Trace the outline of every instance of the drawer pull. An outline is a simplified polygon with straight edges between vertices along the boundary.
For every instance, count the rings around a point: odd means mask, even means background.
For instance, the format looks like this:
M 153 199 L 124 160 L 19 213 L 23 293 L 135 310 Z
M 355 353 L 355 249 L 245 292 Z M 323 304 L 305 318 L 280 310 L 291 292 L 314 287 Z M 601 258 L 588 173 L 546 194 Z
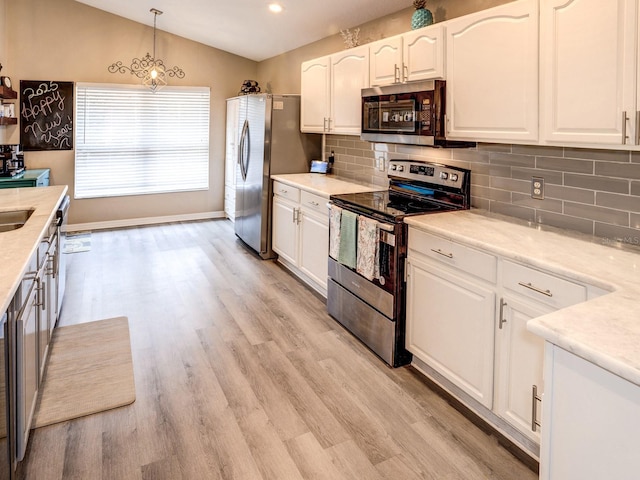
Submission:
M 309 202 L 306 202 L 314 207 L 318 207 L 319 205 L 320 204 L 314 201 L 308 201 Z
M 446 253 L 444 252 L 440 249 L 431 249 L 431 251 L 438 254 L 446 257 L 451 259 L 453 258 L 453 254 L 451 253 Z
M 532 389 L 532 411 L 531 418 L 532 416 L 531 428 L 533 432 L 536 432 L 538 427 L 541 427 L 541 423 L 537 418 L 537 406 L 536 402 L 542 402 L 542 396 L 538 395 L 537 386 L 533 384 Z
M 288 190 L 282 189 L 281 190 L 280 188 L 279 193 L 286 194 L 288 193 Z
M 553 295 L 550 290 L 543 290 L 537 287 L 536 287 L 529 282 L 530 283 L 519 282 L 518 285 L 529 289 L 546 296 L 550 297 L 554 296 Z

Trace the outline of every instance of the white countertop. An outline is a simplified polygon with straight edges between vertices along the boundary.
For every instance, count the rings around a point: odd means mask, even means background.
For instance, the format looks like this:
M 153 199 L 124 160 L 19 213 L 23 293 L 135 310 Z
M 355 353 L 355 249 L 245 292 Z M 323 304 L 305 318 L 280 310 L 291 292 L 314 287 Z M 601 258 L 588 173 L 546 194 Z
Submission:
M 46 235 L 49 224 L 55 217 L 57 208 L 67 192 L 67 185 L 61 186 L 18 188 L 0 189 L 0 211 L 8 211 L 26 209 L 34 209 L 33 213 L 22 228 L 16 230 L 0 233 L 0 312 L 4 312 L 8 307 L 28 267 L 29 261 L 36 250 L 42 238 Z
M 516 219 L 494 215 L 478 210 L 465 211 L 406 217 L 407 224 L 470 246 L 485 250 L 532 267 L 559 274 L 612 292 L 585 302 L 571 306 L 529 321 L 528 329 L 546 340 L 640 386 L 640 249 L 605 245 L 602 239 L 557 229 L 531 226 Z
M 272 179 L 310 192 L 327 198 L 335 194 L 353 193 L 386 190 L 385 187 L 369 184 L 356 183 L 330 175 L 311 173 L 302 173 L 298 174 L 291 174 L 271 175 Z

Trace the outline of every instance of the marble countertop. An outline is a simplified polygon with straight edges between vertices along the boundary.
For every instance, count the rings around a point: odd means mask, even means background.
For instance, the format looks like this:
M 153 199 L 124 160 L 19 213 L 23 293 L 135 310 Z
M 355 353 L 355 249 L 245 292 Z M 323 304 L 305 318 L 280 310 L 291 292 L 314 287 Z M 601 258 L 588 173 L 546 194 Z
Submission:
M 41 240 L 47 233 L 49 224 L 55 217 L 57 208 L 63 199 L 67 191 L 67 185 L 60 186 L 0 189 L 0 211 L 8 211 L 22 209 L 34 209 L 33 213 L 22 228 L 6 232 L 0 232 L 0 297 L 0 312 L 6 311 L 28 267 L 30 259 L 35 252 Z
M 370 184 L 357 183 L 330 175 L 311 173 L 301 173 L 299 174 L 291 174 L 271 175 L 272 179 L 310 192 L 324 197 L 328 199 L 330 195 L 348 193 L 354 193 L 374 191 L 385 190 L 386 187 Z
M 468 210 L 410 217 L 404 219 L 407 224 L 461 243 L 487 251 L 532 267 L 561 275 L 612 292 L 528 321 L 528 329 L 546 340 L 591 362 L 635 384 L 640 386 L 640 250 L 605 244 L 602 239 L 548 227 L 531 226 L 518 220 L 491 214 L 480 210 Z

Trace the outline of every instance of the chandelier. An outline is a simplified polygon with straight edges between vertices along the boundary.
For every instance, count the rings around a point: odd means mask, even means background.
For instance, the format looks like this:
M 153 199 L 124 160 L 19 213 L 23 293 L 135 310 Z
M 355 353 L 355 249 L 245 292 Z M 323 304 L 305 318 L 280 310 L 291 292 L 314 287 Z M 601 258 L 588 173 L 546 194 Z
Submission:
M 142 58 L 133 58 L 130 66 L 125 66 L 120 60 L 114 63 L 107 68 L 110 73 L 129 73 L 141 79 L 143 84 L 149 88 L 154 93 L 167 84 L 166 77 L 176 77 L 181 79 L 185 77 L 185 72 L 180 68 L 176 66 L 170 69 L 166 68 L 162 59 L 156 58 L 156 17 L 164 12 L 151 7 L 150 12 L 154 14 L 153 37 L 153 55 L 147 54 Z

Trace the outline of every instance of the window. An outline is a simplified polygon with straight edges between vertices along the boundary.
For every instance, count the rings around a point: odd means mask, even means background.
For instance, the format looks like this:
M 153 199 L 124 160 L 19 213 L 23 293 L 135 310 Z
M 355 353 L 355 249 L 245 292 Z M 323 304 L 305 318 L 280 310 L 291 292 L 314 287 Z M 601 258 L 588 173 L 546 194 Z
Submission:
M 77 83 L 76 93 L 75 199 L 187 191 L 208 189 L 209 163 L 209 129 L 210 95 L 209 88 L 195 87 L 165 87 L 153 94 L 143 86 L 131 85 Z

